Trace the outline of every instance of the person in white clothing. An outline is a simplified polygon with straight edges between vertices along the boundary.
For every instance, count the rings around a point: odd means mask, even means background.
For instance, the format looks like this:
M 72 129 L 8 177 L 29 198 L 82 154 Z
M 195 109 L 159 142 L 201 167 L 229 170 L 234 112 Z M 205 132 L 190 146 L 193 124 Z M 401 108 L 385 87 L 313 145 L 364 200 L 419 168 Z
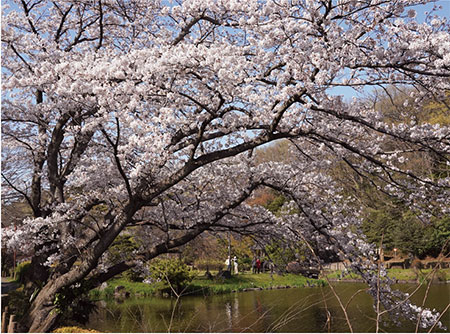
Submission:
M 237 274 L 238 274 L 238 264 L 236 256 L 235 255 L 233 259 L 234 269 L 234 273 Z

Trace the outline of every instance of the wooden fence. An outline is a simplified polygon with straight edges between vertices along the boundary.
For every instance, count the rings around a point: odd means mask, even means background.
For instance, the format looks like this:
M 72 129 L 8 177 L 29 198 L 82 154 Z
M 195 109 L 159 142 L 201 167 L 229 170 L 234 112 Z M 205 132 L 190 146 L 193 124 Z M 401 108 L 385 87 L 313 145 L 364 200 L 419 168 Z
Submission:
M 9 319 L 8 318 L 8 307 L 5 307 L 5 309 L 3 313 L 2 312 L 1 323 L 1 333 L 15 333 L 17 327 L 17 323 L 15 320 L 15 315 L 13 314 L 9 315 Z M 9 320 L 9 324 L 8 321 L 8 319 Z M 8 322 L 8 326 L 7 325 Z

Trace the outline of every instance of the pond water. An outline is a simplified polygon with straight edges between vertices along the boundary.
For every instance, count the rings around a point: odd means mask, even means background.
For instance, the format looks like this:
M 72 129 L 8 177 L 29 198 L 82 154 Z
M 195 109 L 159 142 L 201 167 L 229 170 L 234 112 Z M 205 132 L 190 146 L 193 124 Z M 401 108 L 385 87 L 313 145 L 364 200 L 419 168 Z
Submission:
M 121 303 L 113 302 L 101 302 L 97 314 L 92 314 L 88 327 L 104 332 L 268 332 L 348 332 L 348 328 L 343 314 L 329 287 L 322 287 L 253 291 L 211 296 L 184 296 L 178 300 L 167 298 L 144 298 L 128 299 Z M 348 307 L 348 312 L 354 332 L 375 332 L 374 320 L 375 314 L 370 296 L 363 292 L 354 297 Z M 427 307 L 443 310 L 450 301 L 450 284 L 437 284 L 431 286 L 426 304 Z M 345 304 L 359 290 L 367 287 L 363 284 L 355 283 L 337 283 L 334 288 Z M 403 324 L 398 328 L 387 317 L 381 325 L 382 330 L 389 332 L 415 332 L 415 324 Z M 411 299 L 417 304 L 421 304 L 425 293 L 425 286 Z M 413 292 L 415 285 L 403 284 L 395 287 L 406 292 Z M 441 320 L 450 330 L 450 316 L 448 311 Z M 331 323 L 327 324 L 327 308 L 331 315 Z

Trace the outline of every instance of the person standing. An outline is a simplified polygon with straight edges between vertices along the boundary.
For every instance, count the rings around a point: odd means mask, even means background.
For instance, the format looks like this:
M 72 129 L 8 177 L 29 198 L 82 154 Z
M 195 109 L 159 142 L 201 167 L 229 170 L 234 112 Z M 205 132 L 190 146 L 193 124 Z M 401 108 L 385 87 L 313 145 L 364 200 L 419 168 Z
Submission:
M 233 259 L 234 270 L 234 274 L 236 274 L 237 276 L 238 272 L 238 265 L 237 258 L 235 255 Z
M 258 274 L 260 273 L 261 269 L 261 262 L 259 258 L 257 258 L 256 261 L 256 269 Z
M 256 272 L 256 257 L 253 257 L 251 264 L 252 272 L 254 275 Z

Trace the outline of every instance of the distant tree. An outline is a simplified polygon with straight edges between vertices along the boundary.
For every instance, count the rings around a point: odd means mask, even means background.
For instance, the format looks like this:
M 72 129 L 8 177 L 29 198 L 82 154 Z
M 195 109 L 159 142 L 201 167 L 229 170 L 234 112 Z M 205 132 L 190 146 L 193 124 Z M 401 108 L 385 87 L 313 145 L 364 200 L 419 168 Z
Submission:
M 110 266 L 118 264 L 122 262 L 132 260 L 135 255 L 139 250 L 142 246 L 136 239 L 132 234 L 124 233 L 118 236 L 112 244 L 106 253 L 106 258 L 104 262 Z M 141 281 L 146 277 L 147 272 L 140 270 L 142 268 L 132 268 L 124 272 L 124 276 L 133 281 Z
M 230 234 L 230 238 L 228 240 L 228 235 L 224 234 L 218 238 L 218 242 L 220 258 L 224 262 L 228 257 L 228 253 L 229 241 L 230 241 L 232 257 L 236 256 L 239 264 L 249 264 L 253 255 L 252 248 L 255 244 L 251 238 L 249 237 Z
M 265 206 L 267 210 L 268 210 L 274 214 L 278 214 L 282 211 L 281 210 L 287 199 L 282 195 L 280 194 L 275 194 L 276 197 L 268 203 Z
M 450 238 L 450 217 L 447 217 L 440 219 L 436 222 L 434 224 L 431 230 L 431 236 L 427 240 L 427 254 L 431 255 L 436 257 L 441 254 L 448 257 L 450 254 L 450 246 L 449 242 Z
M 448 214 L 443 215 L 439 208 L 434 207 L 436 218 L 425 221 L 420 218 L 420 211 L 416 205 L 411 206 L 401 198 L 393 198 L 386 194 L 380 194 L 375 187 L 371 186 L 367 178 L 362 178 L 354 174 L 352 170 L 346 169 L 344 173 L 352 175 L 354 181 L 347 185 L 347 191 L 353 186 L 353 192 L 358 192 L 360 202 L 364 203 L 366 215 L 363 225 L 363 229 L 369 241 L 379 245 L 383 237 L 383 247 L 389 250 L 397 248 L 407 254 L 423 258 L 427 255 L 439 255 L 445 242 L 442 238 L 434 239 L 433 235 L 439 230 L 445 234 L 450 233 L 444 222 L 448 220 Z M 409 120 L 411 124 L 448 124 L 450 117 L 447 106 L 449 102 L 447 93 L 445 98 L 441 103 L 431 100 L 427 100 L 421 105 L 414 105 L 410 98 L 411 89 L 394 87 L 384 90 L 373 99 L 376 107 L 382 114 L 386 122 L 394 124 L 400 124 Z M 403 167 L 407 170 L 412 171 L 417 175 L 436 180 L 443 179 L 449 176 L 450 168 L 446 163 L 445 159 L 429 150 L 414 149 L 410 146 L 392 137 L 383 145 L 394 154 L 400 155 Z
M 290 142 L 287 140 L 279 140 L 261 147 L 255 150 L 254 155 L 255 153 L 255 162 L 258 164 L 266 162 L 281 162 L 288 163 L 291 159 L 289 152 L 289 148 Z
M 444 255 L 447 254 L 444 247 L 450 232 L 448 221 L 448 217 L 432 220 L 427 225 L 420 221 L 415 214 L 400 204 L 395 207 L 391 207 L 395 202 L 387 199 L 382 207 L 375 209 L 368 209 L 369 212 L 367 218 L 362 225 L 362 229 L 367 237 L 368 241 L 380 246 L 382 241 L 384 249 L 391 251 L 395 248 L 406 255 L 422 258 L 428 255 L 433 256 L 438 256 L 442 251 Z
M 201 260 L 207 261 L 208 260 L 219 260 L 222 264 L 223 260 L 220 255 L 218 236 L 207 232 L 203 233 L 203 234 L 196 238 L 195 242 L 187 244 L 180 248 L 181 250 L 181 256 L 187 264 L 194 264 L 196 261 Z

